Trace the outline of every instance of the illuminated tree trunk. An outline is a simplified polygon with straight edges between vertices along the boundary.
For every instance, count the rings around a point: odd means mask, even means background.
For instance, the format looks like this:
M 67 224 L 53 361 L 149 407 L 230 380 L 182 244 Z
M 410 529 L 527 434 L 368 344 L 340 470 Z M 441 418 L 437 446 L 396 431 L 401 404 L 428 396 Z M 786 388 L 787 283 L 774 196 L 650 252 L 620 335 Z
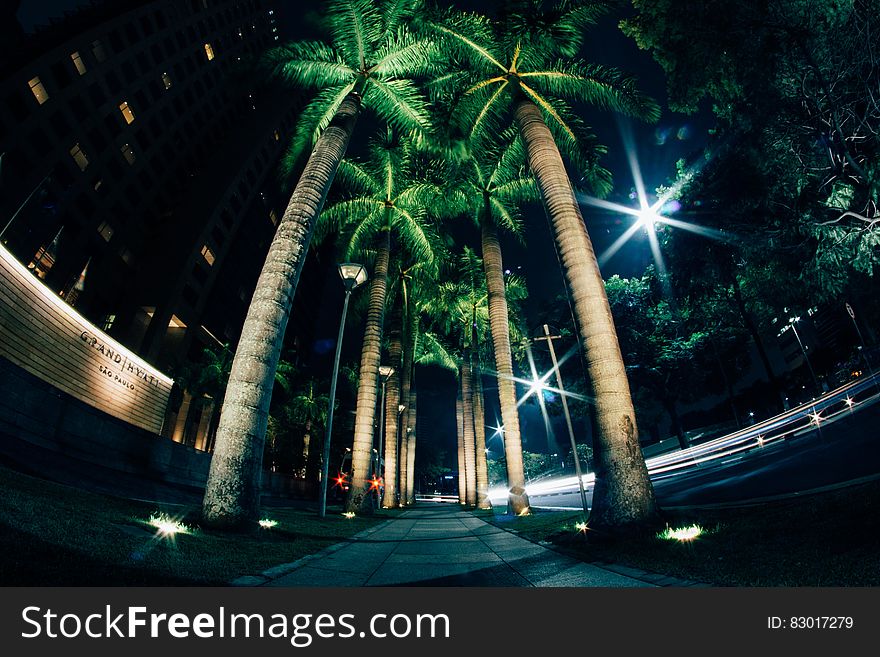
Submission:
M 529 161 L 545 205 L 569 290 L 595 402 L 595 417 L 597 428 L 594 438 L 596 477 L 591 514 L 588 523 L 596 536 L 640 530 L 658 524 L 659 515 L 653 489 L 640 448 L 636 420 L 629 387 L 612 317 L 598 263 L 559 151 L 539 109 L 532 101 L 521 95 L 515 101 L 515 117 L 528 152 Z
M 476 492 L 476 473 L 473 396 L 470 356 L 469 350 L 465 350 L 463 362 L 460 369 L 461 375 L 463 426 L 464 457 L 466 476 L 466 491 L 465 500 L 467 505 L 475 506 L 477 501 Z
M 410 403 L 409 426 L 411 430 L 408 434 L 408 445 L 407 460 L 408 458 L 406 485 L 406 494 L 407 504 L 415 504 L 415 498 L 414 492 L 415 462 L 417 438 L 417 391 L 413 385 L 410 392 Z
M 461 377 L 459 376 L 457 383 L 456 416 L 457 423 L 457 436 L 458 474 L 458 496 L 461 504 L 466 504 L 466 473 L 464 451 L 464 438 L 463 429 L 464 423 L 463 406 L 461 384 Z
M 399 407 L 401 399 L 401 356 L 402 352 L 401 333 L 402 312 L 400 294 L 398 296 L 391 319 L 391 329 L 389 333 L 389 365 L 394 369 L 394 373 L 390 376 L 386 385 L 385 414 L 385 461 L 383 507 L 388 508 L 396 508 L 398 504 L 397 488 L 398 474 L 398 435 L 400 416 Z
M 401 384 L 401 402 L 405 407 L 402 413 L 400 424 L 399 484 L 399 492 L 400 502 L 405 505 L 409 503 L 406 494 L 407 489 L 406 485 L 409 465 L 408 448 L 408 432 L 411 408 L 410 397 L 414 351 L 414 343 L 412 313 L 413 312 L 412 303 L 408 303 L 405 315 L 406 320 L 403 326 L 403 343 L 404 347 L 402 363 Z
M 529 501 L 526 493 L 521 438 L 511 352 L 509 317 L 503 273 L 502 256 L 496 227 L 487 208 L 484 214 L 481 231 L 483 262 L 487 282 L 490 329 L 492 336 L 499 401 L 502 419 L 504 445 L 509 495 L 509 510 L 515 514 L 528 513 Z
M 491 508 L 488 496 L 488 470 L 486 450 L 484 406 L 484 401 L 481 370 L 478 366 L 474 371 L 473 378 L 473 397 L 475 440 L 476 472 L 476 488 L 477 504 L 479 508 L 486 509 Z
M 373 274 L 370 283 L 370 299 L 368 308 L 360 363 L 352 457 L 351 483 L 346 505 L 347 511 L 369 510 L 371 503 L 367 480 L 370 471 L 375 415 L 378 393 L 378 370 L 380 363 L 387 289 L 387 278 L 390 249 L 390 231 L 383 231 L 380 236 Z
M 269 407 L 280 353 L 295 292 L 317 219 L 339 164 L 345 153 L 360 110 L 359 96 L 351 93 L 342 103 L 332 121 L 319 138 L 293 193 L 271 244 L 251 301 L 236 350 L 224 399 L 202 506 L 202 516 L 206 525 L 216 527 L 240 527 L 256 523 L 259 518 L 262 462 Z

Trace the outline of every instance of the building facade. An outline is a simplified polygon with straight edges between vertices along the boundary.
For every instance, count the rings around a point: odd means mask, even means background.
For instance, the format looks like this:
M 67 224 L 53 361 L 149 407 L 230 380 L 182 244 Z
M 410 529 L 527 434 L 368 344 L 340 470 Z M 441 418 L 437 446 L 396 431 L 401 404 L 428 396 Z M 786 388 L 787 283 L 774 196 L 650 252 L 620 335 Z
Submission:
M 92 322 L 151 363 L 173 375 L 208 347 L 235 346 L 260 268 L 286 201 L 276 175 L 295 118 L 294 102 L 253 81 L 252 66 L 256 56 L 278 41 L 279 3 L 273 0 L 122 1 L 94 3 L 29 36 L 5 15 L 0 111 L 0 217 L 0 241 L 36 276 Z M 173 399 L 164 434 L 200 449 L 209 449 L 214 400 L 192 400 L 187 392 Z

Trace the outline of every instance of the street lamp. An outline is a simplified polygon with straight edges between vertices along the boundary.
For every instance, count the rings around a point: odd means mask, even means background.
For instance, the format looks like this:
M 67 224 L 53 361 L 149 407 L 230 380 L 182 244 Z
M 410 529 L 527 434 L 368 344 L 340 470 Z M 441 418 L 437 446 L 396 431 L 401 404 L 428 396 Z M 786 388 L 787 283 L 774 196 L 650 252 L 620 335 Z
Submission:
M 572 452 L 582 505 L 585 522 L 588 512 L 588 507 L 583 482 L 579 456 L 577 452 L 576 440 L 574 435 L 573 426 L 562 381 L 553 341 L 555 339 L 562 338 L 558 335 L 551 335 L 548 324 L 543 324 L 543 337 L 536 338 L 536 340 L 546 340 L 548 345 L 560 395 L 570 440 Z
M 822 391 L 810 361 L 807 355 L 805 347 L 796 329 L 796 324 L 800 321 L 801 317 L 790 317 L 789 322 L 803 355 L 817 390 L 817 395 L 822 396 Z
M 319 517 L 325 517 L 326 511 L 327 483 L 329 466 L 330 446 L 337 380 L 345 323 L 351 292 L 367 280 L 368 276 L 365 266 L 354 263 L 343 263 L 338 265 L 338 270 L 345 289 L 345 298 L 340 322 L 329 396 L 329 404 L 327 425 L 323 453 L 323 457 Z
M 378 447 L 376 451 L 377 457 L 376 472 L 374 476 L 381 474 L 382 462 L 382 453 L 384 442 L 382 439 L 384 428 L 385 400 L 386 386 L 387 382 L 396 370 L 392 366 L 386 365 L 380 365 L 379 372 L 381 379 L 380 419 L 376 434 L 378 435 Z M 377 487 L 376 493 L 377 497 L 377 505 L 381 504 Z

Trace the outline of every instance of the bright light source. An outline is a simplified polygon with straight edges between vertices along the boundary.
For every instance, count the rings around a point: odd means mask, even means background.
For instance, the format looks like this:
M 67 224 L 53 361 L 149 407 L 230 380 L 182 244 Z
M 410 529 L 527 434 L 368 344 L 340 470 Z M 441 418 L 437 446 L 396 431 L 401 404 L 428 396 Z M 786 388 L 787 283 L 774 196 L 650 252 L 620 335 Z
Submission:
M 682 542 L 692 541 L 704 533 L 703 528 L 696 524 L 690 526 L 675 529 L 668 527 L 657 535 L 659 539 L 668 540 L 676 540 Z
M 647 230 L 655 228 L 656 224 L 661 218 L 653 208 L 654 207 L 647 207 L 642 209 L 638 212 L 637 219 L 638 224 Z
M 764 439 L 763 435 L 759 435 L 757 438 L 757 442 L 758 446 L 763 447 L 764 445 Z
M 259 526 L 265 529 L 270 529 L 275 527 L 278 523 L 277 521 L 269 519 L 263 519 L 259 520 Z
M 342 514 L 344 518 L 350 519 L 354 518 L 356 514 L 353 512 L 346 512 Z
M 854 400 L 849 397 L 846 397 L 844 401 L 851 409 L 855 403 Z
M 177 534 L 187 534 L 191 532 L 190 528 L 171 517 L 165 514 L 151 515 L 148 522 L 151 526 L 155 527 L 159 536 L 171 538 Z
M 530 508 L 526 507 L 517 515 L 520 516 L 527 516 L 531 514 Z
M 824 419 L 818 412 L 814 412 L 807 415 L 811 418 L 810 423 L 819 426 L 820 422 Z
M 580 522 L 576 523 L 575 527 L 578 532 L 586 532 L 587 530 L 587 524 L 584 522 Z

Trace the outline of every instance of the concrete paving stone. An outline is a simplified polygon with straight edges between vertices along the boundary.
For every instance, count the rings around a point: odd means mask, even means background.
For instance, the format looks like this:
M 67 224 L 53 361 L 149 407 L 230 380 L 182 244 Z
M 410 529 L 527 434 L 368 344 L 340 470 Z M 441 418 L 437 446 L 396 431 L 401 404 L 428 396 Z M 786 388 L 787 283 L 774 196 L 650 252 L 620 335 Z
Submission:
M 454 554 L 415 554 L 395 553 L 389 556 L 385 562 L 386 564 L 399 563 L 415 563 L 436 564 L 459 563 L 482 563 L 486 564 L 493 563 L 501 563 L 502 559 L 490 551 L 470 554 L 466 553 Z
M 384 564 L 368 581 L 367 586 L 383 586 L 407 584 L 412 584 L 417 586 L 426 585 L 430 582 L 451 578 L 455 578 L 463 582 L 467 581 L 474 582 L 478 580 L 482 582 L 494 581 L 501 578 L 507 581 L 517 580 L 516 575 L 505 566 L 493 566 L 486 568 L 475 568 L 473 564 Z M 481 585 L 475 583 L 450 584 L 453 585 L 472 586 Z M 493 586 L 496 584 L 483 584 Z
M 570 568 L 576 566 L 579 562 L 573 559 L 560 555 L 552 553 L 540 553 L 517 559 L 505 560 L 508 565 L 515 571 L 531 582 L 535 583 L 553 577 Z
M 261 586 L 267 582 L 267 578 L 259 576 L 242 576 L 230 582 L 230 586 L 239 586 L 243 587 L 254 586 Z
M 466 541 L 456 540 L 454 541 L 409 541 L 400 543 L 394 553 L 399 554 L 423 554 L 428 555 L 451 554 L 484 554 L 488 552 L 484 544 L 478 541 Z
M 306 566 L 289 574 L 267 582 L 264 586 L 281 587 L 302 587 L 313 586 L 353 587 L 364 586 L 369 574 L 345 572 L 337 570 L 327 570 Z
M 537 587 L 652 587 L 652 584 L 634 579 L 584 563 L 580 563 L 551 577 L 535 582 Z

